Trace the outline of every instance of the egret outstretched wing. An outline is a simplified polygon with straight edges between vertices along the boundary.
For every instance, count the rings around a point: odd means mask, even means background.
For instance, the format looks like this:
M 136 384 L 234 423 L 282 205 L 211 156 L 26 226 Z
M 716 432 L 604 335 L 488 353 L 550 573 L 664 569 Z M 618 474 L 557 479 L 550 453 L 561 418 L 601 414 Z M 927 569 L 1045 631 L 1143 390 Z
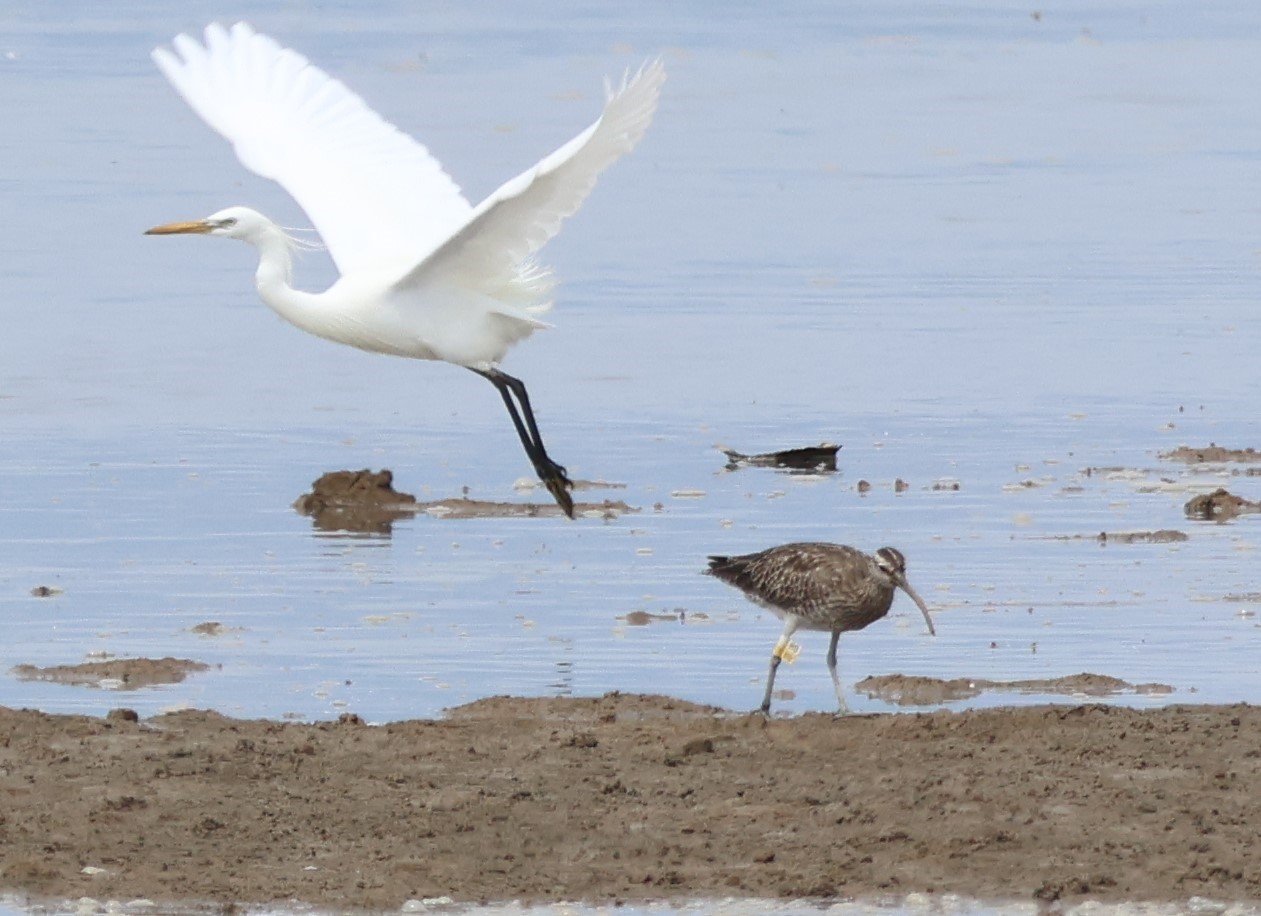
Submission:
M 184 34 L 174 39 L 175 53 L 158 47 L 152 58 L 187 103 L 214 129 L 232 143 L 243 166 L 262 176 L 276 181 L 292 195 L 313 222 L 343 276 L 374 267 L 415 264 L 467 223 L 474 209 L 428 149 L 371 110 L 361 98 L 294 51 L 282 47 L 242 22 L 228 29 L 214 23 L 205 30 L 205 46 Z
M 657 60 L 645 65 L 615 91 L 610 88 L 604 111 L 595 123 L 525 172 L 508 181 L 477 206 L 463 226 L 447 242 L 396 285 L 405 287 L 445 281 L 495 294 L 509 278 L 517 277 L 545 292 L 547 275 L 531 270 L 531 256 L 556 234 L 564 219 L 576 211 L 592 189 L 599 174 L 638 143 L 652 119 L 666 75 L 663 61 Z

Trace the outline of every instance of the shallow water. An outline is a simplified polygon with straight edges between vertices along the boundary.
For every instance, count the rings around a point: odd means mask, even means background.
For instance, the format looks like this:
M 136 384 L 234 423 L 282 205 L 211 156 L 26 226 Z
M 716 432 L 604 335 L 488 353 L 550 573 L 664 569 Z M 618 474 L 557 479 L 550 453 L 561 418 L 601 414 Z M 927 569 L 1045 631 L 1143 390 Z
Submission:
M 288 328 L 254 300 L 244 246 L 142 237 L 144 227 L 248 202 L 294 225 L 303 217 L 277 187 L 243 172 L 226 146 L 188 112 L 147 60 L 148 48 L 224 12 L 196 2 L 164 16 L 74 3 L 18 19 L 0 47 L 8 129 L 0 142 L 0 292 L 7 332 L 0 341 L 0 594 L 8 639 L 0 666 L 71 664 L 104 654 L 190 657 L 217 667 L 176 686 L 119 693 L 0 678 L 0 704 L 97 713 L 124 704 L 147 714 L 184 703 L 243 716 L 327 718 L 349 709 L 372 721 L 432 715 L 483 695 L 656 691 L 740 709 L 754 706 L 779 623 L 700 571 L 705 557 L 809 538 L 900 547 L 939 624 L 933 640 L 905 598 L 887 620 L 840 643 L 844 680 L 885 673 L 1012 680 L 1091 672 L 1174 687 L 1168 696 L 1119 696 L 1116 703 L 1261 700 L 1257 517 L 1220 525 L 1185 520 L 1181 506 L 1193 493 L 1222 484 L 1256 500 L 1258 479 L 1192 472 L 1156 457 L 1179 443 L 1260 446 L 1259 279 L 1261 124 L 1250 114 L 1261 65 L 1253 6 L 1221 1 L 1189 13 L 1137 4 L 1047 10 L 1039 21 L 1018 4 L 866 6 L 836 17 L 828 4 L 724 19 L 666 3 L 543 23 L 512 5 L 424 12 L 385 1 L 317 16 L 240 3 L 233 10 L 328 68 L 430 146 L 475 199 L 576 132 L 597 112 L 601 78 L 662 52 L 671 78 L 646 143 L 611 171 L 546 254 L 563 281 L 552 330 L 514 351 L 505 368 L 528 381 L 550 449 L 578 477 L 618 481 L 640 513 L 612 521 L 411 519 L 379 537 L 325 535 L 288 507 L 322 470 L 391 466 L 398 487 L 424 497 L 508 498 L 527 468 L 494 392 L 467 372 L 342 350 Z M 821 479 L 751 469 L 727 474 L 715 443 L 755 451 L 841 441 L 841 474 Z M 780 674 L 783 713 L 832 707 L 822 635 L 805 635 L 802 660 Z M 1119 545 L 1053 537 L 1166 528 L 1188 532 L 1184 543 Z M 299 278 L 314 289 L 331 275 L 318 255 L 302 263 Z M 1046 701 L 1047 697 L 986 694 L 957 706 Z M 629 626 L 632 611 L 679 614 L 684 620 Z M 215 639 L 191 631 L 208 620 L 229 628 Z M 892 708 L 850 692 L 856 711 Z

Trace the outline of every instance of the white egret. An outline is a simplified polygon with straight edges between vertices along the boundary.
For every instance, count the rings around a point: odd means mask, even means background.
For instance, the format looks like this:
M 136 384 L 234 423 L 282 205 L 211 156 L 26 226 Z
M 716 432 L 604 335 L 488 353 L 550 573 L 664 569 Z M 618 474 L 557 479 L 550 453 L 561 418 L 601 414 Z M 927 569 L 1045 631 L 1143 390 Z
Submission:
M 156 226 L 146 234 L 195 233 L 244 240 L 260 252 L 255 284 L 261 300 L 289 322 L 310 333 L 365 350 L 464 366 L 489 380 L 500 393 L 533 468 L 566 514 L 573 517 L 572 481 L 544 449 L 524 383 L 497 368 L 509 348 L 546 324 L 536 316 L 551 306 L 552 276 L 533 257 L 585 199 L 601 172 L 638 143 L 651 121 L 666 74 L 660 60 L 648 63 L 616 89 L 607 86 L 604 111 L 592 125 L 473 207 L 426 148 L 372 111 L 359 96 L 300 56 L 240 22 L 228 29 L 214 23 L 205 30 L 205 45 L 184 34 L 173 39 L 174 50 L 155 48 L 153 60 L 192 109 L 231 143 L 245 168 L 276 181 L 297 200 L 321 236 L 341 277 L 322 294 L 291 287 L 291 238 L 275 223 L 248 207 L 229 207 L 200 220 Z

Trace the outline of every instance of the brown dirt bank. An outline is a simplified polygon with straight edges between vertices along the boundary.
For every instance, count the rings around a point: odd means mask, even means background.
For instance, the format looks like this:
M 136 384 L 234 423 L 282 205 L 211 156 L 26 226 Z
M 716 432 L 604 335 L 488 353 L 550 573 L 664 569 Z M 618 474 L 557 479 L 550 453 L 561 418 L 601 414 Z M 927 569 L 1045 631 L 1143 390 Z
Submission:
M 0 709 L 0 886 L 44 895 L 258 902 L 294 899 L 335 908 L 396 908 L 407 899 L 449 894 L 457 900 L 603 900 L 721 896 L 785 897 L 947 892 L 985 898 L 1261 900 L 1254 849 L 1261 813 L 1261 708 L 1181 706 L 1142 711 L 1101 706 L 1068 706 L 834 718 L 822 714 L 766 721 L 659 697 L 612 695 L 597 699 L 490 699 L 453 710 L 447 719 L 366 726 L 349 716 L 341 723 L 304 724 L 233 720 L 208 712 L 181 712 L 138 722 L 120 713 L 105 720 Z

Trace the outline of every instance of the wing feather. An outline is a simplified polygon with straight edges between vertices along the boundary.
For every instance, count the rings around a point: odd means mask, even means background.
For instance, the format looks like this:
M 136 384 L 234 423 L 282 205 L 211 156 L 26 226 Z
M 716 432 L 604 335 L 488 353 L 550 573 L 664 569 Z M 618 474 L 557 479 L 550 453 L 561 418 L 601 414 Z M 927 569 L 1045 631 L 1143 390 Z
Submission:
M 633 77 L 627 77 L 616 91 L 606 86 L 606 108 L 596 122 L 527 171 L 505 183 L 478 205 L 458 232 L 396 285 L 401 289 L 430 282 L 449 282 L 480 289 L 490 295 L 502 295 L 505 285 L 514 283 L 524 291 L 544 296 L 550 287 L 549 273 L 534 266 L 532 256 L 557 233 L 564 219 L 576 211 L 591 191 L 600 173 L 637 144 L 653 118 L 665 77 L 664 63 L 657 59 L 641 67 Z
M 206 28 L 204 45 L 184 34 L 173 39 L 174 52 L 160 47 L 153 52 L 154 61 L 182 97 L 206 123 L 232 143 L 242 165 L 261 176 L 277 181 L 301 206 L 321 236 L 342 275 L 382 266 L 406 266 L 439 246 L 468 221 L 474 210 L 428 149 L 373 112 L 360 97 L 294 52 L 240 22 L 228 30 L 216 23 Z

